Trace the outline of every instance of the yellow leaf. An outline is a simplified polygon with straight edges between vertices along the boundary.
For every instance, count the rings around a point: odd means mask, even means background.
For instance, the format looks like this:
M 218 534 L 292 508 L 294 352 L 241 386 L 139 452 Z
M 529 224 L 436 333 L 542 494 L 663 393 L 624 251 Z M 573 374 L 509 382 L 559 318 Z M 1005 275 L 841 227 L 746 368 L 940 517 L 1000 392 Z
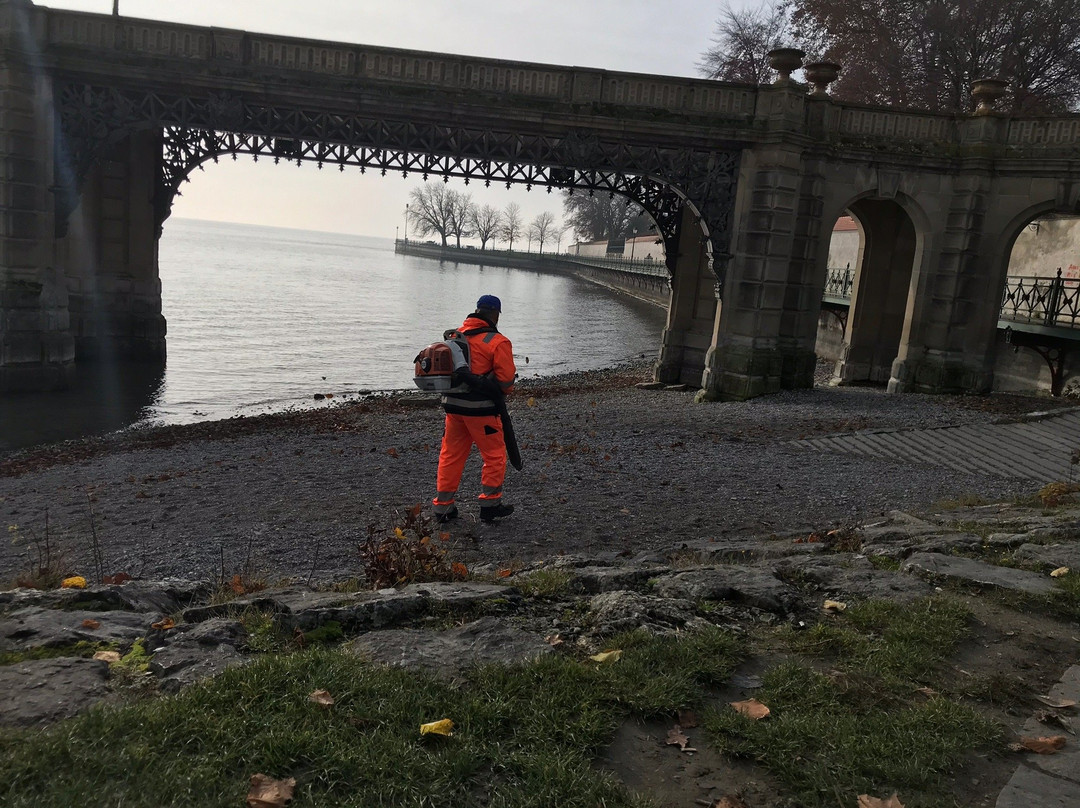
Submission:
M 846 610 L 847 604 L 843 602 L 832 600 L 824 600 L 824 610 L 828 612 L 842 612 Z
M 731 702 L 730 705 L 739 713 L 753 720 L 759 720 L 770 716 L 770 709 L 765 705 L 755 699 L 745 701 Z
M 616 662 L 621 658 L 622 652 L 621 648 L 602 652 L 588 657 L 593 661 L 600 663 Z
M 421 736 L 431 734 L 443 736 L 451 736 L 454 725 L 452 719 L 444 719 L 427 723 L 420 725 L 420 732 Z
M 527 401 L 526 403 L 528 407 L 532 407 L 536 406 L 536 401 L 534 397 L 530 397 Z
M 263 774 L 256 774 L 251 777 L 250 788 L 246 801 L 248 808 L 283 808 L 292 798 L 296 779 L 276 780 Z
M 326 708 L 332 707 L 335 702 L 333 698 L 329 692 L 323 689 L 319 689 L 312 692 L 309 696 L 309 701 L 316 704 L 321 707 Z
M 1070 568 L 1066 567 L 1061 567 L 1054 570 L 1049 575 L 1054 578 L 1058 578 L 1062 577 L 1066 575 L 1070 572 Z
M 63 580 L 61 584 L 61 588 L 73 588 L 82 589 L 86 587 L 87 583 L 85 578 L 81 576 L 73 576 Z
M 886 799 L 881 799 L 867 795 L 858 795 L 858 808 L 904 808 L 895 792 L 892 796 Z
M 93 659 L 107 662 L 108 664 L 112 664 L 120 662 L 121 656 L 117 651 L 98 651 L 93 655 Z
M 394 530 L 395 535 L 400 539 L 404 539 L 405 535 L 403 529 L 400 527 L 395 527 Z

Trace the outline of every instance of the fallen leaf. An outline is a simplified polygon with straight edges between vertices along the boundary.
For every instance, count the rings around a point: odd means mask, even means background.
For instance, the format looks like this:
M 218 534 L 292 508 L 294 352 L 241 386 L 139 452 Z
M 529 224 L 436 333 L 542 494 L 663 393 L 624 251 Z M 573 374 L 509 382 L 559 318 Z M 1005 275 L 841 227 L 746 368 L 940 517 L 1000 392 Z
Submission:
M 847 604 L 843 602 L 832 600 L 825 600 L 823 607 L 825 611 L 836 613 L 845 611 L 847 607 Z
M 496 574 L 498 578 L 505 578 L 509 577 L 513 574 L 511 569 L 507 568 L 497 570 Z
M 83 628 L 93 630 L 100 628 L 101 624 L 99 621 L 87 618 L 82 621 L 81 626 Z
M 545 637 L 545 641 L 552 647 L 557 647 L 560 645 L 564 644 L 564 641 L 559 634 L 553 634 Z
M 1067 737 L 1059 736 L 1038 737 L 1034 738 L 1022 737 L 1018 743 L 1010 744 L 1009 748 L 1014 751 L 1028 751 L 1040 754 L 1053 754 L 1065 746 L 1067 742 Z
M 102 577 L 102 584 L 115 585 L 120 585 L 132 580 L 132 576 L 123 572 L 112 575 Z
M 122 657 L 119 652 L 113 651 L 98 651 L 93 655 L 93 659 L 107 662 L 109 664 L 119 663 Z
M 753 720 L 759 720 L 768 717 L 771 713 L 767 706 L 755 699 L 750 700 L 733 702 L 729 703 L 737 712 Z
M 393 458 L 399 457 L 399 452 L 393 447 L 387 450 L 386 454 Z
M 443 736 L 451 736 L 454 725 L 452 719 L 444 719 L 427 723 L 420 725 L 420 732 L 421 736 L 431 734 Z
M 171 617 L 166 617 L 160 621 L 153 623 L 151 627 L 158 630 L 165 631 L 175 627 L 175 622 Z
M 536 406 L 536 401 L 534 397 L 530 397 L 527 401 L 526 403 L 528 407 L 532 407 Z
M 73 576 L 64 579 L 61 584 L 61 588 L 72 588 L 83 589 L 86 587 L 87 583 L 85 578 L 81 576 Z
M 467 578 L 469 573 L 466 565 L 460 562 L 453 562 L 451 565 L 451 570 L 454 575 L 460 578 Z
M 1053 709 L 1070 709 L 1076 706 L 1077 702 L 1075 700 L 1065 699 L 1054 699 L 1049 696 L 1035 696 L 1036 700 Z
M 422 503 L 419 503 L 406 510 L 408 514 L 413 517 L 417 517 L 420 515 L 422 508 Z
M 1075 735 L 1076 733 L 1072 726 L 1070 721 L 1059 714 L 1050 710 L 1041 710 L 1034 713 L 1034 718 L 1041 723 L 1060 727 L 1070 734 Z
M 309 694 L 309 701 L 316 704 L 321 707 L 328 708 L 332 706 L 336 702 L 328 691 L 322 689 L 318 689 Z
M 283 808 L 292 798 L 296 782 L 294 778 L 289 778 L 285 780 L 276 780 L 263 774 L 256 774 L 251 777 L 250 788 L 246 801 L 248 808 Z
M 747 804 L 737 796 L 731 795 L 726 796 L 722 797 L 713 804 L 710 808 L 748 808 Z
M 698 720 L 694 712 L 687 710 L 679 710 L 677 713 L 679 726 L 686 728 L 693 728 L 698 726 Z
M 1066 567 L 1059 567 L 1051 572 L 1050 576 L 1054 578 L 1058 578 L 1062 577 L 1066 575 L 1070 572 L 1070 568 Z
M 616 662 L 621 658 L 622 652 L 621 648 L 602 652 L 589 657 L 589 659 L 598 663 Z
M 904 808 L 895 792 L 892 796 L 886 799 L 882 799 L 866 795 L 859 795 L 857 804 L 858 808 Z
M 683 732 L 681 727 L 676 726 L 669 730 L 666 740 L 666 745 L 672 745 L 679 746 L 680 751 L 693 752 L 698 750 L 688 746 L 689 738 Z
M 918 692 L 928 697 L 928 698 L 932 698 L 938 695 L 937 691 L 932 688 L 924 686 L 924 687 L 917 688 L 916 692 Z

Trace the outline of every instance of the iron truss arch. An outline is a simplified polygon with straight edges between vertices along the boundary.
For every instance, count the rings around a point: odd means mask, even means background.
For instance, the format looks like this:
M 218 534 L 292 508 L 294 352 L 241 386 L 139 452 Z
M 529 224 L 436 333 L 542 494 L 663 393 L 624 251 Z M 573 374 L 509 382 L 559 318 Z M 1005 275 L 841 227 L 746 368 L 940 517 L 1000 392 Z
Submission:
M 247 154 L 271 159 L 355 167 L 422 176 L 500 183 L 617 194 L 641 206 L 654 220 L 669 256 L 676 255 L 683 202 L 692 204 L 712 245 L 713 268 L 719 297 L 731 227 L 739 160 L 739 150 L 713 151 L 629 144 L 575 129 L 560 135 L 540 135 L 366 117 L 360 113 L 337 113 L 250 101 L 231 93 L 210 93 L 203 98 L 61 81 L 56 88 L 58 153 L 65 162 L 57 172 L 63 180 L 58 196 L 57 227 L 63 227 L 75 206 L 82 182 L 110 145 L 133 131 L 151 129 L 162 132 L 163 151 L 155 201 L 159 228 L 167 217 L 180 186 L 197 166 L 225 155 Z

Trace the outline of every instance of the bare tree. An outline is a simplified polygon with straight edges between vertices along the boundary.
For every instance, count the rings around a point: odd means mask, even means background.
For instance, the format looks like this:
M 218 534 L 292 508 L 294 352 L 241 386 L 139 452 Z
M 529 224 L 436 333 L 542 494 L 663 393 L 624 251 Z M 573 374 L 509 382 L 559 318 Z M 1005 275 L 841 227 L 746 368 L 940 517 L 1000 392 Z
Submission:
M 500 233 L 503 227 L 503 217 L 501 212 L 488 204 L 481 207 L 473 206 L 471 218 L 471 226 L 474 233 L 481 241 L 481 249 L 486 250 L 487 242 L 496 238 Z
M 549 239 L 554 233 L 555 227 L 555 218 L 553 214 L 549 212 L 545 212 L 538 215 L 532 222 L 529 227 L 530 239 L 537 240 L 539 247 L 539 252 L 542 254 L 545 241 Z
M 790 27 L 789 7 L 785 0 L 771 0 L 756 8 L 749 6 L 734 9 L 729 3 L 721 8 L 711 46 L 701 57 L 697 67 L 700 73 L 708 78 L 726 81 L 759 84 L 767 83 L 771 75 L 767 53 L 772 49 L 786 45 Z
M 792 23 L 796 39 L 817 38 L 824 43 L 825 55 L 844 67 L 832 89 L 839 98 L 865 103 L 910 106 L 950 112 L 962 112 L 971 110 L 970 83 L 979 78 L 998 77 L 1010 82 L 1012 107 L 1025 114 L 1056 113 L 1076 108 L 1080 100 L 1080 0 L 867 0 L 855 4 L 844 0 L 793 0 Z
M 499 236 L 508 242 L 508 249 L 512 251 L 514 239 L 518 238 L 522 235 L 523 223 L 520 207 L 517 203 L 510 202 L 506 207 L 503 213 L 503 221 Z
M 564 221 L 556 227 L 554 232 L 557 237 L 557 242 L 556 253 L 561 253 L 561 242 L 563 238 L 572 228 L 567 222 Z
M 451 190 L 448 191 L 449 203 L 450 233 L 456 237 L 456 246 L 460 249 L 462 237 L 469 237 L 473 235 L 472 220 L 472 213 L 474 206 L 470 195 Z
M 417 233 L 423 238 L 433 234 L 439 235 L 443 247 L 447 246 L 447 239 L 453 232 L 453 204 L 451 196 L 454 192 L 441 183 L 434 182 L 415 187 L 410 191 L 410 203 L 407 214 L 409 222 L 413 224 Z
M 567 192 L 563 200 L 564 220 L 574 231 L 578 238 L 590 241 L 608 240 L 626 237 L 630 220 L 644 212 L 641 208 L 621 197 L 605 194 L 592 195 Z

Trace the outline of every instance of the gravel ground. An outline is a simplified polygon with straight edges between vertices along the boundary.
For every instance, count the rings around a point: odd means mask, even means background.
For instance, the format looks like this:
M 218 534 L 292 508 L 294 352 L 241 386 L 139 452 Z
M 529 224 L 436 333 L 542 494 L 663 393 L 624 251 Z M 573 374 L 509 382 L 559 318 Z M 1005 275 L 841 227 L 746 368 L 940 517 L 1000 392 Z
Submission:
M 784 443 L 794 439 L 873 428 L 924 427 L 978 423 L 1051 405 L 1046 398 L 890 396 L 878 390 L 851 388 L 788 392 L 743 403 L 693 404 L 693 391 L 645 391 L 632 386 L 648 375 L 641 365 L 521 383 L 510 404 L 525 461 L 524 472 L 507 471 L 507 500 L 519 508 L 512 518 L 493 526 L 478 524 L 479 457 L 471 457 L 458 500 L 464 515 L 451 529 L 472 563 L 534 560 L 565 552 L 595 556 L 669 552 L 685 541 L 731 534 L 813 529 L 867 519 L 889 509 L 919 509 L 936 501 L 973 495 L 996 499 L 1031 492 L 1025 480 L 961 474 L 934 467 L 794 449 Z M 0 459 L 0 520 L 42 538 L 48 509 L 50 542 L 66 551 L 73 570 L 90 573 L 91 506 L 108 573 L 122 571 L 141 577 L 206 577 L 239 572 L 250 559 L 267 577 L 309 575 L 322 579 L 346 577 L 360 572 L 356 543 L 372 524 L 389 526 L 404 507 L 432 498 L 441 430 L 442 412 L 414 395 L 308 411 L 185 426 L 137 430 L 18 453 Z M 27 565 L 27 545 L 3 541 L 0 545 L 0 583 Z

